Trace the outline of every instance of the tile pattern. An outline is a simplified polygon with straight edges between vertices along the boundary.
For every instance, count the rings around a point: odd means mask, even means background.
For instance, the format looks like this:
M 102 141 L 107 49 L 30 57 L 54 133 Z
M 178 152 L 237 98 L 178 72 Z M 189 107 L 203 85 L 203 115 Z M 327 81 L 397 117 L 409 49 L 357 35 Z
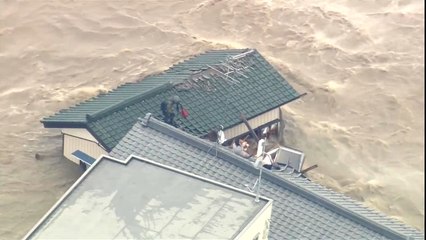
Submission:
M 74 124 L 82 124 L 86 123 L 86 114 L 94 114 L 99 111 L 106 109 L 120 102 L 125 101 L 130 98 L 143 94 L 151 89 L 162 85 L 169 82 L 180 81 L 188 75 L 188 67 L 195 67 L 196 65 L 205 66 L 205 64 L 213 64 L 224 60 L 231 55 L 239 54 L 247 50 L 243 49 L 232 49 L 230 50 L 210 51 L 199 55 L 173 66 L 163 74 L 154 75 L 146 77 L 136 82 L 128 83 L 122 85 L 115 89 L 103 94 L 97 96 L 67 109 L 64 109 L 53 115 L 45 118 L 42 121 L 46 127 L 60 125 L 72 126 Z M 180 76 L 177 76 L 175 69 L 181 69 Z
M 262 175 L 261 190 L 260 194 L 274 200 L 272 218 L 270 229 L 270 239 L 410 239 L 424 239 L 423 234 L 416 230 L 375 211 L 369 209 L 341 194 L 334 192 L 304 178 L 282 173 L 278 174 L 265 170 Z M 258 176 L 258 170 L 254 169 L 247 160 L 231 153 L 227 149 L 220 147 L 218 155 L 212 148 L 208 153 L 210 143 L 162 123 L 152 117 L 146 125 L 138 121 L 131 130 L 110 153 L 113 157 L 123 159 L 132 154 L 158 161 L 158 162 L 242 189 L 246 189 L 246 184 L 252 185 Z M 162 128 L 154 127 L 154 123 Z M 388 232 L 398 233 L 393 235 Z
M 164 87 L 150 96 L 136 101 L 130 104 L 125 104 L 110 110 L 104 111 L 104 114 L 93 114 L 93 120 L 86 125 L 106 149 L 111 150 L 128 131 L 138 118 L 149 112 L 161 119 L 160 103 L 174 95 L 179 95 L 182 104 L 189 110 L 190 115 L 187 119 L 177 116 L 176 120 L 183 130 L 197 136 L 203 136 L 213 129 L 217 129 L 220 124 L 227 128 L 240 124 L 240 113 L 242 113 L 249 119 L 296 99 L 300 96 L 270 64 L 257 52 L 253 52 L 245 57 L 248 68 L 238 73 L 232 73 L 227 77 L 208 67 L 219 68 L 224 67 L 218 64 L 206 64 L 213 62 L 216 58 L 211 59 L 210 54 L 205 54 L 200 57 L 181 63 L 165 72 L 164 75 L 181 77 L 181 73 L 187 77 L 183 81 Z M 195 70 L 199 71 L 194 74 L 185 75 L 189 71 Z M 225 72 L 226 68 L 221 70 Z

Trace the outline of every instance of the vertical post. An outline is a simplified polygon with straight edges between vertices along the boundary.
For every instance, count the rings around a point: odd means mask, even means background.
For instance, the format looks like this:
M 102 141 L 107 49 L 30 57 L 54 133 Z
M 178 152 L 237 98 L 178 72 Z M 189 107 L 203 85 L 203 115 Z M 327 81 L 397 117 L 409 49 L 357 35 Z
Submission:
M 65 155 L 65 136 L 63 132 L 61 130 L 62 138 L 62 156 L 66 158 Z
M 263 166 L 261 162 L 260 167 L 258 182 L 256 193 L 256 195 L 255 202 L 259 202 L 260 189 L 261 183 L 262 172 Z M 262 152 L 261 156 L 263 160 L 264 159 L 266 155 L 265 150 L 266 142 L 266 138 L 262 144 L 261 149 L 262 147 Z
M 251 127 L 244 115 L 241 112 L 240 114 L 240 118 L 245 124 L 249 130 L 249 131 L 253 136 L 253 138 L 257 141 L 259 141 L 260 140 L 256 133 L 254 131 Z
M 259 202 L 260 188 L 261 184 L 262 168 L 263 168 L 261 165 L 260 169 L 258 181 L 257 186 L 256 195 L 255 202 Z
M 279 119 L 280 119 L 277 130 L 278 132 L 278 141 L 284 145 L 285 145 L 284 132 L 285 124 L 284 120 L 283 111 L 281 107 L 279 109 Z

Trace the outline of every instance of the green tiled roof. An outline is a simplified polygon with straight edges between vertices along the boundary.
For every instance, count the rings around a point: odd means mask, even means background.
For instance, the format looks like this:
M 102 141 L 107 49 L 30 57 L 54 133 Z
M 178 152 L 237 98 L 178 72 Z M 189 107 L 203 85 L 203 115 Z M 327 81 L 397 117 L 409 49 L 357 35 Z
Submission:
M 87 122 L 86 115 L 95 113 L 111 107 L 120 102 L 128 100 L 129 98 L 136 97 L 156 87 L 169 83 L 178 83 L 187 77 L 190 73 L 190 69 L 199 69 L 199 66 L 206 66 L 206 64 L 214 64 L 225 60 L 227 57 L 244 52 L 246 49 L 233 49 L 229 50 L 215 50 L 204 53 L 184 61 L 173 66 L 162 74 L 145 77 L 145 78 L 133 83 L 126 83 L 111 91 L 97 96 L 68 109 L 64 109 L 53 115 L 45 118 L 41 121 L 45 127 L 84 127 Z
M 219 50 L 207 52 L 178 64 L 161 74 L 149 77 L 138 83 L 128 84 L 109 93 L 68 110 L 69 113 L 75 113 L 74 117 L 60 113 L 42 120 L 46 127 L 65 127 L 64 125 L 69 124 L 68 119 L 79 119 L 98 140 L 110 151 L 130 129 L 137 119 L 149 112 L 161 119 L 160 103 L 172 95 L 178 95 L 184 107 L 189 110 L 190 115 L 186 120 L 177 116 L 177 121 L 185 131 L 198 136 L 202 136 L 221 125 L 227 128 L 242 123 L 239 117 L 241 112 L 249 119 L 296 99 L 300 96 L 270 64 L 256 50 Z M 224 75 L 228 70 L 229 63 L 242 67 L 239 72 L 233 71 L 228 76 Z M 240 58 L 227 61 L 227 58 L 238 55 Z M 86 112 L 79 110 L 80 106 L 91 110 Z M 147 82 L 151 85 L 145 85 L 146 89 L 141 87 L 143 82 Z M 101 106 L 97 108 L 83 105 Z M 115 99 L 119 99 L 113 104 Z

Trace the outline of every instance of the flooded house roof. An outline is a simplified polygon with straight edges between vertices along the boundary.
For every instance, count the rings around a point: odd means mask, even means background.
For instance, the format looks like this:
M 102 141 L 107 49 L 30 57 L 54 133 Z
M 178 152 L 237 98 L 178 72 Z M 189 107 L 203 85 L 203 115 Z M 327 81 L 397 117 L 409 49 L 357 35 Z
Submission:
M 176 169 L 150 160 L 135 156 L 130 156 L 124 161 L 104 156 L 99 159 L 70 189 L 64 196 L 49 212 L 27 235 L 24 239 L 166 239 L 233 239 L 250 226 L 250 224 L 272 204 L 272 200 L 261 197 L 256 202 L 253 194 Z
M 333 191 L 302 177 L 284 172 L 272 172 L 264 169 L 262 176 L 260 194 L 274 200 L 271 221 L 269 239 L 424 239 L 424 235 L 419 231 L 383 214 L 365 207 L 361 203 L 341 194 Z M 144 119 L 139 119 L 128 133 L 110 153 L 112 157 L 124 158 L 132 154 L 140 155 L 188 172 L 224 183 L 240 189 L 246 189 L 254 183 L 259 174 L 259 170 L 255 169 L 251 162 L 233 153 L 224 147 L 218 146 L 213 149 L 212 143 L 177 129 L 158 120 L 148 114 Z
M 221 125 L 228 128 L 241 123 L 240 113 L 244 114 L 248 120 L 294 100 L 301 96 L 256 50 L 250 49 L 219 50 L 209 51 L 179 63 L 160 74 L 147 77 L 135 83 L 127 83 L 108 93 L 100 95 L 76 106 L 61 111 L 42 120 L 45 127 L 61 128 L 74 127 L 87 128 L 107 150 L 111 150 L 130 129 L 137 119 L 149 112 L 157 116 L 161 114 L 160 106 L 161 102 L 173 95 L 179 96 L 184 107 L 189 110 L 190 116 L 186 119 L 177 119 L 181 128 L 188 132 L 197 136 L 203 136 L 213 129 Z

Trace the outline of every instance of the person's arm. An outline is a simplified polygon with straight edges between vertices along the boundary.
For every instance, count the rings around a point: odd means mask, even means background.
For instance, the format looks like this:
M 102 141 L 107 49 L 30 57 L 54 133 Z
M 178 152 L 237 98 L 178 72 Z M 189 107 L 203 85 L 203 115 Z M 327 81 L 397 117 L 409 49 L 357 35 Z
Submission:
M 246 152 L 241 149 L 241 152 L 240 150 L 239 155 L 245 158 L 248 158 L 252 156 L 250 154 Z

